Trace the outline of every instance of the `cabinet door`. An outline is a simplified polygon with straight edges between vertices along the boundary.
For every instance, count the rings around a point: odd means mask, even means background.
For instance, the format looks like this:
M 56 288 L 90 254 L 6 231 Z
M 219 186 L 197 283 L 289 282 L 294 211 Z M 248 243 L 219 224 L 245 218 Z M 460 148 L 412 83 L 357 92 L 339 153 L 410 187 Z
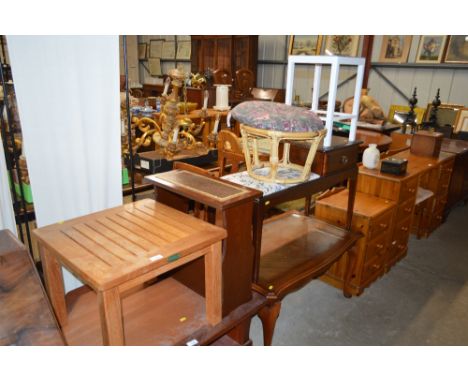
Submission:
M 232 39 L 227 37 L 225 38 L 218 38 L 216 41 L 216 57 L 214 69 L 223 69 L 227 71 L 233 76 L 233 71 L 231 65 L 232 40 Z

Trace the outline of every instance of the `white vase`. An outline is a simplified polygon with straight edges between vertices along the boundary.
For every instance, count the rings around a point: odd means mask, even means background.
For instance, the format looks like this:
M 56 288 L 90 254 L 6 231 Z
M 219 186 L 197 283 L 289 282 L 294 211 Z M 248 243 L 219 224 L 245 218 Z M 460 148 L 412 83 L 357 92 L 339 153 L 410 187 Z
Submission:
M 377 168 L 380 158 L 380 153 L 378 149 L 376 144 L 369 144 L 368 148 L 364 150 L 363 155 L 362 162 L 364 166 L 365 167 L 369 169 L 373 169 Z

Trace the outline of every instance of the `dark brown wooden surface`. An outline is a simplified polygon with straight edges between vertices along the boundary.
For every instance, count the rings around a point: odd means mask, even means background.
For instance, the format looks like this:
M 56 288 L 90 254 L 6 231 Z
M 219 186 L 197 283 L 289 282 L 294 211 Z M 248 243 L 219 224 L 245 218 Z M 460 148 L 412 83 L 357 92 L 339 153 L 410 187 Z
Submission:
M 64 341 L 51 307 L 34 264 L 26 248 L 7 230 L 0 230 L 0 345 L 64 345 Z
M 265 221 L 263 228 L 262 246 L 258 281 L 256 283 L 256 288 L 261 289 L 264 294 L 277 299 L 281 299 L 287 294 L 301 286 L 306 282 L 321 275 L 350 248 L 362 236 L 313 217 L 307 217 L 294 211 L 291 211 Z
M 256 82 L 258 47 L 258 36 L 254 35 L 191 35 L 192 44 L 191 69 L 193 73 L 204 73 L 208 68 L 213 69 L 223 69 L 233 76 L 237 70 L 243 68 L 250 69 L 254 75 L 254 84 Z

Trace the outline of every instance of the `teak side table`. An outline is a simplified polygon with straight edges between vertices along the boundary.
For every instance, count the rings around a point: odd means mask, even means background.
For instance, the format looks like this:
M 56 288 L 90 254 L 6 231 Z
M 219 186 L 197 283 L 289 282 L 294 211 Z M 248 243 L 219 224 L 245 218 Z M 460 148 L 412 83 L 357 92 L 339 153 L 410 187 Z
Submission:
M 35 230 L 34 234 L 38 240 L 48 294 L 68 344 L 80 344 L 79 340 L 66 336 L 74 331 L 70 326 L 79 325 L 85 318 L 74 318 L 73 322 L 68 323 L 68 316 L 74 309 L 84 311 L 92 304 L 92 292 L 86 294 L 90 296 L 80 307 L 76 300 L 67 307 L 63 284 L 61 265 L 68 269 L 96 293 L 102 334 L 102 342 L 106 345 L 124 345 L 128 339 L 123 327 L 136 325 L 123 317 L 124 298 L 134 301 L 133 295 L 142 294 L 146 298 L 131 306 L 132 310 L 144 308 L 137 316 L 142 316 L 150 310 L 161 309 L 169 303 L 165 300 L 176 299 L 178 294 L 168 296 L 179 288 L 175 281 L 162 280 L 166 286 L 159 291 L 151 286 L 143 290 L 143 284 L 193 260 L 204 257 L 205 263 L 205 311 L 207 324 L 216 325 L 221 321 L 222 311 L 221 280 L 221 242 L 226 236 L 225 230 L 189 216 L 152 200 L 147 199 L 113 208 Z M 149 296 L 149 289 L 156 290 L 155 295 Z M 158 303 L 151 304 L 147 301 L 150 297 Z M 158 331 L 162 325 L 158 325 L 153 330 Z M 89 344 L 89 339 L 81 344 Z M 168 316 L 172 312 L 162 313 Z

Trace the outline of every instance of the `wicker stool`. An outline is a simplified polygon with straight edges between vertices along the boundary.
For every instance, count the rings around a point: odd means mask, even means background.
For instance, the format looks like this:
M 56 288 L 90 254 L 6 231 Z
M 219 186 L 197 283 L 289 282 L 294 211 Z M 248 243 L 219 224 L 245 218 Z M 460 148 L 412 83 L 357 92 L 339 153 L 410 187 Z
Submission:
M 326 133 L 322 122 L 316 114 L 306 109 L 278 103 L 261 101 L 247 101 L 236 106 L 232 111 L 232 115 L 240 124 L 244 152 L 248 174 L 255 179 L 267 182 L 284 183 L 298 183 L 308 180 L 311 170 L 311 166 L 318 146 Z M 290 141 L 302 141 L 310 143 L 310 149 L 304 166 L 297 165 L 289 161 Z M 269 161 L 261 161 L 259 157 L 258 142 L 265 139 L 269 141 L 270 151 Z M 279 156 L 279 144 L 283 142 L 283 154 L 281 160 Z

